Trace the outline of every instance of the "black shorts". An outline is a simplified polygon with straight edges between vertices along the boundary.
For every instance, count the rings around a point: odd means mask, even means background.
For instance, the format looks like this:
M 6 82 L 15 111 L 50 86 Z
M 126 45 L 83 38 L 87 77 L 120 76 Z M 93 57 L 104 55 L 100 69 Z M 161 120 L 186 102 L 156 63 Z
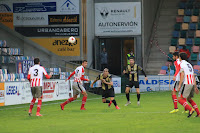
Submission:
M 129 83 L 125 86 L 128 87 L 133 88 L 131 87 L 135 86 L 135 88 L 139 88 L 139 82 L 137 81 L 129 81 Z
M 114 88 L 110 88 L 112 89 L 104 90 L 102 88 L 102 99 L 110 97 L 115 97 Z

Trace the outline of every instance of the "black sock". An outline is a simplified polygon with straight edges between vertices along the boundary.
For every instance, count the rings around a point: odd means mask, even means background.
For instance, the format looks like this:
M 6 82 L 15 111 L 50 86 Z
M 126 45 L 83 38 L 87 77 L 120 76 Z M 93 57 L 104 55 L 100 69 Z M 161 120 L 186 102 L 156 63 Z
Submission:
M 129 94 L 130 93 L 126 94 L 127 101 L 130 101 Z
M 140 101 L 140 94 L 137 94 L 137 100 Z
M 116 107 L 117 105 L 117 104 L 115 100 L 116 99 L 112 100 L 112 102 Z
M 108 101 L 107 99 L 105 103 L 110 103 L 109 99 Z

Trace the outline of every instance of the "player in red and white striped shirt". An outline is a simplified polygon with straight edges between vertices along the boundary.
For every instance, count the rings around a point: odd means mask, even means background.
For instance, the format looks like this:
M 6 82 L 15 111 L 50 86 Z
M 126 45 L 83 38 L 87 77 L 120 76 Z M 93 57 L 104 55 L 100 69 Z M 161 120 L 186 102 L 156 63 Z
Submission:
M 68 79 L 66 79 L 66 81 L 69 80 L 74 74 L 74 81 L 72 86 L 73 88 L 73 96 L 74 97 L 70 98 L 64 102 L 65 103 L 60 104 L 61 109 L 64 110 L 64 106 L 69 103 L 77 99 L 77 96 L 81 93 L 83 95 L 82 104 L 80 109 L 82 110 L 86 110 L 85 109 L 84 107 L 87 99 L 87 94 L 85 88 L 83 86 L 83 81 L 89 81 L 89 79 L 85 79 L 84 77 L 85 71 L 84 73 L 84 69 L 87 65 L 87 61 L 85 59 L 82 63 L 82 65 L 76 68 L 74 72 L 70 75 Z
M 42 101 L 42 89 L 43 81 L 42 83 L 43 78 L 43 74 L 45 75 L 47 79 L 50 79 L 51 77 L 51 75 L 49 76 L 46 71 L 44 67 L 40 66 L 40 62 L 39 58 L 35 58 L 34 61 L 34 63 L 35 65 L 29 69 L 28 75 L 27 78 L 30 82 L 32 95 L 33 95 L 33 98 L 31 102 L 29 112 L 29 116 L 33 115 L 32 114 L 32 109 L 34 105 L 37 98 L 38 98 L 37 111 L 36 116 L 43 116 L 40 113 Z
M 192 65 L 186 61 L 187 57 L 188 56 L 184 53 L 181 53 L 179 58 L 181 62 L 180 65 L 180 70 L 181 74 L 180 81 L 178 89 L 179 93 L 178 102 L 182 105 L 188 110 L 189 110 L 189 114 L 188 117 L 192 117 L 190 116 L 194 113 L 194 109 L 197 113 L 197 117 L 200 117 L 200 113 L 198 108 L 196 104 L 192 99 L 193 95 L 194 97 L 194 92 L 199 93 L 196 85 L 196 81 L 194 75 L 194 71 Z M 188 105 L 187 101 L 191 104 L 193 108 L 192 108 Z M 181 86 L 182 82 L 183 84 L 182 89 Z
M 173 54 L 173 59 L 174 61 L 175 59 L 174 64 L 176 71 L 174 75 L 173 80 L 175 81 L 172 91 L 172 97 L 174 105 L 174 110 L 170 111 L 170 113 L 175 113 L 179 111 L 178 109 L 177 102 L 178 101 L 177 98 L 176 93 L 178 92 L 178 88 L 180 80 L 180 65 L 179 54 L 180 53 L 176 52 L 174 53 Z

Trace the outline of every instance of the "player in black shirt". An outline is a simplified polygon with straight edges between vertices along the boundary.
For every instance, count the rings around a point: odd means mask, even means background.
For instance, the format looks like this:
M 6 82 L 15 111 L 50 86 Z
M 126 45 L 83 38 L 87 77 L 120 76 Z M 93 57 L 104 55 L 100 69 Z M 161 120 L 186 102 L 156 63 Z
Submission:
M 129 92 L 130 94 L 130 89 L 134 86 L 135 86 L 137 94 L 137 100 L 138 100 L 137 104 L 140 105 L 140 96 L 139 81 L 139 77 L 138 72 L 139 70 L 143 72 L 142 73 L 146 76 L 145 77 L 146 82 L 148 79 L 143 69 L 143 68 L 136 64 L 135 65 L 135 61 L 134 58 L 130 58 L 130 65 L 127 66 L 126 70 L 123 71 L 123 72 L 128 78 L 129 82 L 126 86 L 126 91 L 125 89 L 127 101 L 128 102 L 124 105 L 127 106 L 130 104 L 131 104 L 130 99 Z

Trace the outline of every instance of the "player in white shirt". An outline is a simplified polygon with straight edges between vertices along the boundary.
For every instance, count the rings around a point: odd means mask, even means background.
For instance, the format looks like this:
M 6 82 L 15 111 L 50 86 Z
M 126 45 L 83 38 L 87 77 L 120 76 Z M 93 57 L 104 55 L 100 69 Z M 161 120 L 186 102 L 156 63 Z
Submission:
M 85 60 L 83 60 L 82 63 L 82 65 L 76 68 L 72 74 L 70 75 L 68 79 L 66 79 L 66 81 L 69 80 L 74 74 L 74 81 L 72 86 L 73 90 L 73 97 L 66 100 L 64 103 L 60 104 L 61 110 L 64 110 L 64 106 L 69 103 L 77 99 L 77 96 L 81 93 L 83 96 L 82 100 L 82 104 L 80 110 L 87 110 L 84 108 L 87 98 L 87 94 L 85 88 L 83 86 L 83 81 L 89 81 L 89 79 L 85 79 L 84 76 L 85 72 L 84 70 L 87 65 L 87 61 Z
M 195 111 L 197 112 L 197 116 L 195 117 L 200 117 L 199 109 L 198 108 L 196 104 L 192 99 L 193 95 L 194 97 L 194 93 L 195 91 L 198 95 L 199 92 L 196 85 L 196 79 L 195 81 L 194 71 L 192 65 L 188 62 L 186 61 L 187 57 L 187 54 L 183 53 L 181 53 L 179 58 L 181 62 L 180 67 L 180 72 L 181 78 L 180 76 L 180 81 L 178 89 L 179 93 L 178 102 L 182 105 L 188 110 L 189 110 L 189 114 L 188 117 L 192 117 L 191 116 L 194 112 Z M 191 107 L 189 106 L 187 102 L 187 101 L 193 106 Z M 182 82 L 183 84 L 182 89 L 181 86 Z
M 39 58 L 35 58 L 34 61 L 34 63 L 35 65 L 29 69 L 28 75 L 27 78 L 30 82 L 31 87 L 31 91 L 33 98 L 31 102 L 29 112 L 29 116 L 33 115 L 32 114 L 32 109 L 34 105 L 37 98 L 38 98 L 37 111 L 36 116 L 43 116 L 40 113 L 42 102 L 42 98 L 43 92 L 42 94 L 42 89 L 43 81 L 42 83 L 43 78 L 43 74 L 45 75 L 47 79 L 50 79 L 51 77 L 51 75 L 49 76 L 46 71 L 44 67 L 40 66 L 40 62 Z

